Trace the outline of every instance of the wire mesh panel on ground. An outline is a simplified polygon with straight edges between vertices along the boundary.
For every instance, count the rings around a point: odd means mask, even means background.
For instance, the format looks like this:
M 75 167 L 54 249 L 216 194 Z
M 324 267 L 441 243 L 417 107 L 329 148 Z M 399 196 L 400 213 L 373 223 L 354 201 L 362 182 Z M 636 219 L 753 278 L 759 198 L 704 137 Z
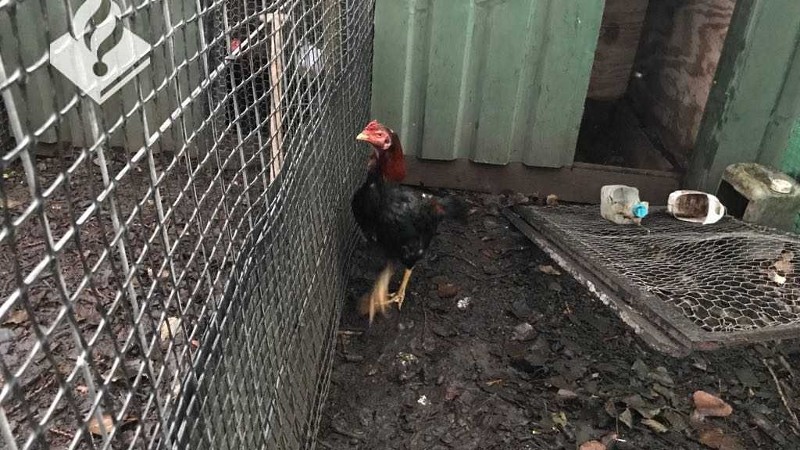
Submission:
M 787 337 L 800 337 L 800 272 L 795 271 L 796 258 L 800 258 L 800 237 L 727 218 L 714 225 L 700 225 L 679 221 L 663 211 L 657 211 L 643 221 L 643 227 L 614 225 L 600 217 L 598 206 L 561 206 L 557 207 L 516 207 L 512 219 L 531 235 L 605 300 L 609 300 L 622 316 L 641 331 L 686 349 L 709 349 L 724 345 Z
M 311 447 L 327 387 L 333 336 L 344 288 L 346 263 L 356 238 L 349 212 L 349 198 L 359 182 L 364 155 L 355 146 L 354 135 L 368 118 L 373 4 L 371 0 L 177 1 L 44 0 L 40 2 L 0 2 L 0 141 L 2 148 L 0 187 L 0 354 L 0 432 L 6 448 L 126 448 L 283 449 Z M 95 62 L 88 66 L 57 59 L 68 46 Z M 147 50 L 128 62 L 119 55 L 142 48 Z M 93 71 L 70 78 L 73 68 Z

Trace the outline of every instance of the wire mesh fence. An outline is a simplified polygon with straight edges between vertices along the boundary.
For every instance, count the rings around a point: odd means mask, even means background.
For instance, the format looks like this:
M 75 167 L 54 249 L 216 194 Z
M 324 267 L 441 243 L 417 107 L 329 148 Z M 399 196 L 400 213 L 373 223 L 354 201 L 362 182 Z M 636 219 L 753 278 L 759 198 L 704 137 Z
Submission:
M 608 292 L 647 317 L 659 328 L 688 347 L 706 348 L 799 336 L 800 332 L 800 276 L 795 268 L 800 250 L 800 238 L 796 235 L 727 218 L 713 225 L 699 225 L 679 221 L 663 210 L 654 211 L 643 223 L 642 227 L 620 227 L 601 218 L 596 206 L 560 206 L 552 208 L 518 208 L 517 212 L 548 241 L 548 246 L 557 250 L 558 256 L 574 262 L 582 272 L 608 288 Z
M 199 1 L 45 0 L 20 2 L 0 1 L 0 144 L 2 148 L 0 187 L 0 376 L 0 441 L 9 449 L 70 448 L 299 448 L 313 446 L 320 406 L 327 390 L 332 341 L 345 282 L 345 265 L 356 239 L 349 213 L 349 197 L 358 184 L 362 157 L 354 144 L 354 134 L 367 119 L 370 92 L 373 2 L 369 0 Z M 93 61 L 82 78 L 69 78 L 69 64 L 57 67 L 69 45 Z M 120 51 L 146 49 L 122 72 Z

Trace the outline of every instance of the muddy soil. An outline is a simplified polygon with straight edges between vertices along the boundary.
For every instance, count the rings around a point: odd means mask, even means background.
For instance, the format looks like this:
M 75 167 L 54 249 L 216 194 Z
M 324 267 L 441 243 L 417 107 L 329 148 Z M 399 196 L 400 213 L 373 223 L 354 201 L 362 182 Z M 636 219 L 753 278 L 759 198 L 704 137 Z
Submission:
M 378 318 L 371 326 L 355 310 L 360 297 L 368 291 L 383 262 L 378 252 L 364 244 L 356 251 L 339 335 L 331 388 L 318 437 L 318 449 L 574 449 L 591 440 L 599 440 L 609 449 L 800 449 L 800 439 L 787 407 L 799 412 L 800 346 L 794 341 L 694 354 L 679 360 L 652 351 L 606 307 L 507 222 L 498 212 L 506 203 L 528 201 L 523 196 L 469 196 L 473 209 L 468 225 L 445 224 L 426 259 L 415 269 L 402 311 L 392 310 L 387 317 Z M 692 394 L 699 389 L 718 396 L 734 407 L 732 416 L 692 421 Z

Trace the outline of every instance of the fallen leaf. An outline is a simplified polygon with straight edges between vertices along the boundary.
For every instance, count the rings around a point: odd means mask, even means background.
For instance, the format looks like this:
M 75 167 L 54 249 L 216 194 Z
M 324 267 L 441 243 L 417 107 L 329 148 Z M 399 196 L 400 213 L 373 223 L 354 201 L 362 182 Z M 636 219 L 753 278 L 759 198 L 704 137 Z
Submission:
M 703 391 L 696 391 L 693 395 L 695 410 L 693 414 L 693 419 L 697 419 L 701 420 L 706 417 L 726 417 L 732 414 L 733 411 L 730 405 L 718 397 Z
M 668 421 L 670 426 L 674 431 L 681 432 L 688 428 L 688 424 L 687 421 L 682 414 L 672 410 L 668 410 L 664 412 L 664 417 Z
M 560 426 L 558 427 L 564 428 L 568 423 L 567 417 L 563 411 L 559 411 L 561 412 L 551 414 L 551 419 L 555 425 Z
M 633 427 L 633 417 L 630 409 L 625 409 L 625 411 L 618 416 L 619 420 L 627 426 L 632 429 Z
M 102 429 L 101 428 L 101 424 L 95 416 L 87 423 L 89 432 L 95 435 L 102 435 L 101 429 L 108 433 L 112 431 L 114 426 L 113 419 L 110 415 L 103 415 L 102 420 Z
M 729 436 L 724 433 L 722 429 L 714 427 L 708 427 L 699 431 L 698 436 L 698 440 L 704 445 L 712 449 L 721 450 L 745 450 L 745 448 L 735 436 Z
M 642 425 L 643 424 L 652 430 L 657 433 L 664 433 L 670 430 L 666 426 L 659 422 L 651 418 L 646 418 L 641 421 Z
M 455 385 L 449 385 L 446 389 L 444 397 L 446 401 L 451 401 L 460 396 L 461 394 L 461 388 Z
M 437 293 L 440 298 L 451 298 L 456 296 L 459 291 L 458 287 L 451 283 L 442 283 L 438 285 Z
M 532 337 L 534 337 L 534 327 L 527 322 L 523 322 L 515 327 L 511 340 L 520 341 L 524 341 L 528 340 Z
M 3 324 L 6 325 L 10 324 L 15 325 L 19 325 L 24 323 L 28 321 L 29 317 L 28 313 L 25 309 L 21 309 L 15 311 L 11 313 L 9 317 Z
M 794 272 L 794 267 L 792 262 L 794 255 L 791 251 L 784 251 L 779 258 L 774 264 L 773 266 L 777 271 L 787 275 Z
M 8 209 L 15 209 L 24 204 L 24 201 L 14 198 L 10 198 L 6 197 L 5 201 L 5 205 L 6 203 Z M 4 203 L 1 199 L 0 202 L 0 209 L 4 209 Z
M 647 379 L 650 371 L 649 367 L 640 359 L 637 359 L 634 363 L 631 368 L 636 374 L 639 379 L 643 380 Z
M 583 444 L 580 445 L 579 450 L 606 450 L 607 446 L 602 443 L 598 441 L 594 440 L 583 443 Z
M 780 285 L 786 284 L 787 278 L 781 275 L 774 271 L 770 271 L 769 273 L 772 281 Z
M 557 276 L 561 275 L 561 272 L 556 269 L 551 265 L 538 265 L 538 270 L 543 273 L 549 275 Z
M 488 386 L 492 386 L 503 383 L 505 381 L 502 379 L 496 379 L 488 381 L 485 384 Z
M 84 395 L 88 394 L 88 387 L 84 385 L 80 385 L 75 387 L 75 389 L 79 394 Z
M 103 378 L 111 381 L 112 382 L 117 382 L 125 377 L 126 375 L 133 379 L 138 375 L 141 369 L 141 360 L 137 359 L 131 360 L 124 363 L 124 370 L 122 366 L 118 366 L 112 375 L 112 369 L 110 369 L 103 374 Z M 147 374 L 143 371 L 142 376 L 147 379 Z
M 191 345 L 195 348 L 199 348 L 200 345 L 199 340 L 195 339 L 191 340 Z
M 551 194 L 546 197 L 546 202 L 547 206 L 554 206 L 558 205 L 559 201 L 558 197 L 554 194 Z
M 613 445 L 613 444 L 619 440 L 619 436 L 615 433 L 613 432 L 609 432 L 601 438 L 601 442 L 604 446 L 608 447 Z
M 160 328 L 160 336 L 162 341 L 166 341 L 170 339 L 171 335 L 173 337 L 177 336 L 180 329 L 181 319 L 176 317 L 170 317 L 164 322 L 163 322 Z
M 665 386 L 669 387 L 674 386 L 674 380 L 670 376 L 666 368 L 661 366 L 648 374 L 649 378 Z

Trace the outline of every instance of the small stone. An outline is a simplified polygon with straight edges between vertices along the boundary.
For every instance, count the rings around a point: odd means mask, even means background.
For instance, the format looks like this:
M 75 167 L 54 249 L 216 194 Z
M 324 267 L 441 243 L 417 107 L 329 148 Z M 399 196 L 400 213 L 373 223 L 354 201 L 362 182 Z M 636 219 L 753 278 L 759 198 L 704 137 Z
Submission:
M 362 355 L 347 353 L 344 356 L 346 361 L 348 362 L 355 363 L 360 362 L 364 360 L 364 358 Z
M 557 392 L 557 396 L 559 399 L 566 400 L 570 400 L 575 399 L 579 396 L 576 393 L 570 390 L 561 388 Z
M 519 192 L 516 192 L 510 196 L 509 199 L 509 203 L 513 205 L 522 205 L 530 203 L 530 201 L 529 197 Z
M 511 339 L 518 341 L 526 341 L 532 338 L 534 334 L 534 328 L 530 323 L 524 322 L 514 327 L 514 332 Z
M 16 335 L 14 331 L 10 329 L 6 328 L 0 328 L 0 343 L 8 342 L 12 341 L 16 339 Z

